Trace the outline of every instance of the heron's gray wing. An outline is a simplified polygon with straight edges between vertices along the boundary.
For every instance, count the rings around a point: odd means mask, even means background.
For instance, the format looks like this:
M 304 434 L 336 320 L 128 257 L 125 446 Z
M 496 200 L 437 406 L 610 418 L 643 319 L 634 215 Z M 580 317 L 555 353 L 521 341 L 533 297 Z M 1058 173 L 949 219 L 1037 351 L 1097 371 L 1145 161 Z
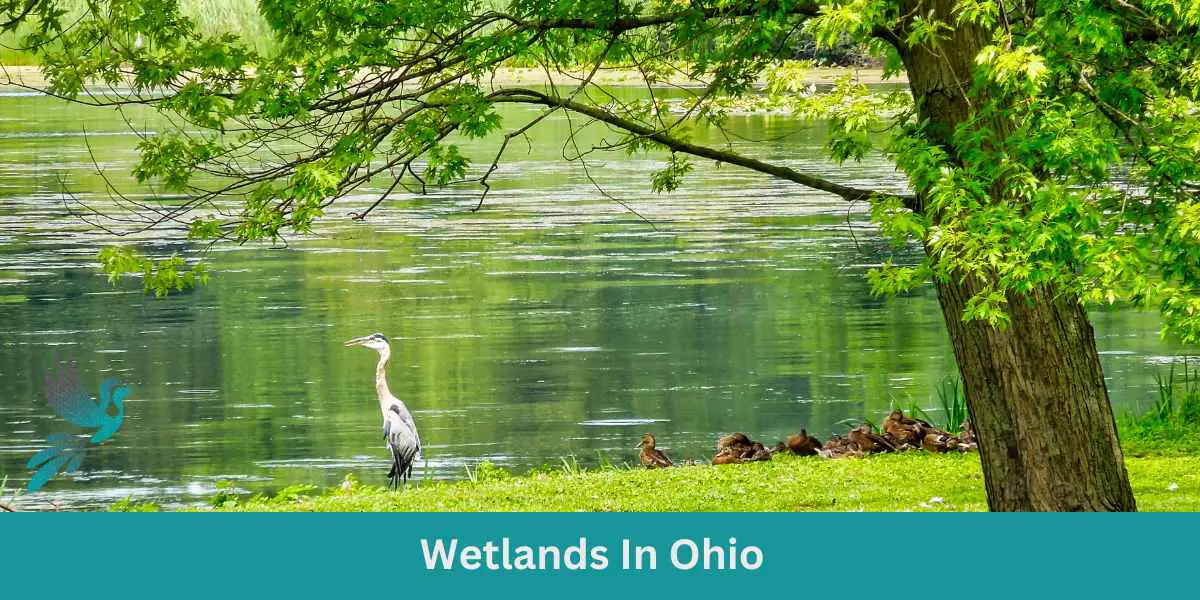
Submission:
M 395 413 L 400 421 L 406 424 L 415 431 L 415 422 L 411 413 L 405 404 L 397 398 L 392 397 L 389 406 L 389 412 Z
M 397 452 L 406 462 L 411 462 L 420 450 L 420 441 L 411 414 L 407 414 L 407 410 L 402 410 L 403 405 L 397 402 L 390 405 L 385 417 L 384 430 L 385 438 L 390 448 Z
M 396 419 L 411 431 L 412 436 L 414 437 L 418 446 L 420 442 L 413 416 L 405 404 L 397 398 L 392 397 L 389 406 L 388 413 L 394 413 Z

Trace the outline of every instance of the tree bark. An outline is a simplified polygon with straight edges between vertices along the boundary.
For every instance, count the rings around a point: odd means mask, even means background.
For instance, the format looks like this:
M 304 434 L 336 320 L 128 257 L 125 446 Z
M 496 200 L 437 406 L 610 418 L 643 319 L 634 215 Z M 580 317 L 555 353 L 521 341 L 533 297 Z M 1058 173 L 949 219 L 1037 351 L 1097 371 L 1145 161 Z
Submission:
M 939 298 L 963 381 L 971 417 L 978 438 L 990 509 L 1000 511 L 1136 511 L 1092 330 L 1086 311 L 1075 299 L 1054 296 L 1049 290 L 1040 290 L 1028 296 L 1009 296 L 1010 325 L 1001 331 L 979 321 L 965 322 L 961 318 L 966 302 L 978 287 L 968 284 L 952 282 L 937 284 Z
M 1028 295 L 1008 295 L 1009 326 L 1001 331 L 981 321 L 963 322 L 965 303 L 982 288 L 983 281 L 957 276 L 935 284 L 965 388 L 969 412 L 978 437 L 989 505 L 995 511 L 1136 511 L 1090 321 L 1078 299 L 1045 288 Z M 975 26 L 958 25 L 934 48 L 897 46 L 904 61 L 915 101 L 926 125 L 926 134 L 955 158 L 951 132 L 973 116 L 970 94 L 976 54 L 991 40 L 991 31 Z M 946 23 L 955 23 L 952 0 L 924 0 L 908 9 L 906 14 L 925 14 L 929 10 Z M 1011 124 L 996 120 L 988 124 L 998 137 L 1011 130 Z M 918 211 L 926 204 L 918 192 Z

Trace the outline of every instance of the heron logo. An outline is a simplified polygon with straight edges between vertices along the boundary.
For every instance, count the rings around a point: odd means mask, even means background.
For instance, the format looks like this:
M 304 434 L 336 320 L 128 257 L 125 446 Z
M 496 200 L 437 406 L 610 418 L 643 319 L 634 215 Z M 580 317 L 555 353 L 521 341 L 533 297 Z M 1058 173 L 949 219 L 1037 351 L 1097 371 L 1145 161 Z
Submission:
M 35 471 L 28 484 L 28 491 L 32 493 L 38 490 L 58 474 L 78 471 L 89 448 L 106 442 L 120 429 L 125 417 L 124 401 L 131 391 L 129 387 L 114 378 L 106 378 L 100 383 L 98 398 L 94 399 L 83 388 L 74 367 L 69 365 L 46 373 L 46 393 L 48 406 L 60 417 L 74 426 L 95 431 L 80 433 L 54 433 L 47 436 L 48 447 L 35 454 L 27 463 L 27 468 Z

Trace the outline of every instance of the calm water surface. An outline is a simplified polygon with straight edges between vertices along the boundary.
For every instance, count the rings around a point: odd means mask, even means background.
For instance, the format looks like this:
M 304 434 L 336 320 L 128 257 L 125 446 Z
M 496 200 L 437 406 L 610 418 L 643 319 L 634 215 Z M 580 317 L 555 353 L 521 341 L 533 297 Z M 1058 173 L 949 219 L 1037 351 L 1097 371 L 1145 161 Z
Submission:
M 552 119 L 510 153 L 481 212 L 471 212 L 480 191 L 466 186 L 426 196 L 394 195 L 363 224 L 344 217 L 373 200 L 369 192 L 333 207 L 318 237 L 289 240 L 288 247 L 222 247 L 212 251 L 213 282 L 198 291 L 161 300 L 144 297 L 137 279 L 110 285 L 97 271 L 96 252 L 118 238 L 87 226 L 72 198 L 115 211 L 108 185 L 139 198 L 155 193 L 128 181 L 137 138 L 116 113 L 92 111 L 25 94 L 0 95 L 0 436 L 0 472 L 12 487 L 28 480 L 25 462 L 53 432 L 70 430 L 45 405 L 43 376 L 56 362 L 75 362 L 88 389 L 110 374 L 134 385 L 124 427 L 112 441 L 88 454 L 81 473 L 61 477 L 21 503 L 95 507 L 129 496 L 172 504 L 201 502 L 224 479 L 247 491 L 267 491 L 298 482 L 332 486 L 348 473 L 381 484 L 387 468 L 372 380 L 377 355 L 367 349 L 341 347 L 344 340 L 380 330 L 394 341 L 389 385 L 414 411 L 426 449 L 418 478 L 460 478 L 468 465 L 487 460 L 519 470 L 574 456 L 581 464 L 632 461 L 642 432 L 652 431 L 675 458 L 709 455 L 716 436 L 739 429 L 771 442 L 804 425 L 821 436 L 845 429 L 844 419 L 879 418 L 893 401 L 934 407 L 933 387 L 955 369 L 940 311 L 931 290 L 884 302 L 871 297 L 862 274 L 892 252 L 867 224 L 866 208 L 727 166 L 699 165 L 682 191 L 654 196 L 646 184 L 659 163 L 644 157 L 597 155 L 584 166 L 561 161 L 568 122 Z M 1136 410 L 1153 392 L 1152 374 L 1179 352 L 1159 340 L 1157 315 L 1117 311 L 1094 315 L 1110 388 L 1117 410 Z M 889 165 L 880 162 L 835 166 L 821 161 L 822 134 L 779 116 L 735 118 L 736 137 L 739 151 L 823 172 L 839 181 L 900 191 L 904 183 Z M 144 250 L 163 254 L 182 249 L 171 236 L 133 236 Z M 471 155 L 490 160 L 494 142 L 466 144 Z M 593 128 L 579 142 L 588 146 L 616 134 Z M 154 131 L 152 119 L 131 113 L 134 128 Z M 722 143 L 718 133 L 699 131 L 701 142 Z M 510 124 L 533 113 L 505 112 Z

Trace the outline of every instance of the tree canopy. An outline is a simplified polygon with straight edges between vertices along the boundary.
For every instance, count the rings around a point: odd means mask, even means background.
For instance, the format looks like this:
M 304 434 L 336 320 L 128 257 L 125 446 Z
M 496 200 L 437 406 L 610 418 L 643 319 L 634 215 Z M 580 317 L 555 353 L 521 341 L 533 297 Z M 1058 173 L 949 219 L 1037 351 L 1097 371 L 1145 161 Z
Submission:
M 372 181 L 387 181 L 376 205 L 397 189 L 474 183 L 482 201 L 510 143 L 547 115 L 560 110 L 614 128 L 620 138 L 574 153 L 667 151 L 665 162 L 648 185 L 665 193 L 684 183 L 695 159 L 734 164 L 856 201 L 870 201 L 874 219 L 897 244 L 921 243 L 928 251 L 922 264 L 887 265 L 869 274 L 874 289 L 884 294 L 905 291 L 932 279 L 982 278 L 962 316 L 1004 327 L 1011 298 L 1046 285 L 1096 304 L 1128 303 L 1161 308 L 1166 327 L 1188 341 L 1200 340 L 1200 122 L 1196 114 L 1200 82 L 1200 3 L 1193 0 L 961 0 L 952 4 L 922 0 L 617 0 L 535 0 L 439 2 L 420 0 L 261 0 L 261 11 L 277 38 L 267 51 L 231 36 L 204 36 L 172 0 L 89 0 L 78 19 L 58 2 L 6 2 L 5 11 L 40 24 L 24 43 L 39 48 L 52 93 L 104 106 L 149 105 L 170 116 L 177 126 L 143 138 L 135 177 L 185 197 L 168 208 L 147 213 L 146 227 L 185 227 L 191 239 L 244 242 L 309 232 L 338 199 Z M 837 162 L 883 152 L 909 178 L 910 197 L 847 186 L 826 175 L 695 144 L 688 133 L 696 125 L 724 127 L 731 101 L 753 94 L 807 119 L 828 121 L 828 155 Z M 802 90 L 798 69 L 778 59 L 801 33 L 829 46 L 848 37 L 885 55 L 888 73 L 902 72 L 905 59 L 921 51 L 937 58 L 948 40 L 967 29 L 986 38 L 970 78 L 954 78 L 952 90 L 883 95 L 848 77 L 821 95 Z M 647 85 L 643 99 L 623 100 L 593 81 L 598 70 L 635 69 Z M 496 69 L 516 62 L 536 65 L 559 85 L 545 88 L 495 84 Z M 926 117 L 938 93 L 966 97 L 970 112 L 950 129 Z M 453 140 L 501 135 L 504 143 L 492 161 L 472 165 Z M 704 84 L 669 104 L 654 85 L 680 74 Z M 111 250 L 104 259 L 109 269 L 159 271 L 132 252 Z M 503 123 L 495 107 L 510 102 L 544 109 L 527 122 Z M 182 285 L 183 261 L 164 265 L 161 286 Z

